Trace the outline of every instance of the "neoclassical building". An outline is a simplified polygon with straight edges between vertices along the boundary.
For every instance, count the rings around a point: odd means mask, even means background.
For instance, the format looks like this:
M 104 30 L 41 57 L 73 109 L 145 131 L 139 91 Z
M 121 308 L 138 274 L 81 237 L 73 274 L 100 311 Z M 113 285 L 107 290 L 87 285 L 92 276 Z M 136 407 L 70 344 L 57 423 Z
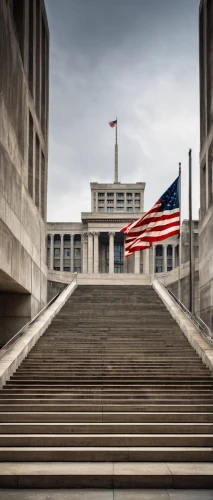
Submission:
M 81 222 L 77 223 L 73 222 L 47 223 L 47 259 L 49 270 L 76 272 L 87 274 L 98 273 L 141 273 L 148 274 L 153 272 L 153 261 L 155 273 L 173 270 L 178 264 L 179 245 L 177 236 L 172 237 L 153 247 L 136 253 L 128 258 L 124 258 L 124 234 L 120 233 L 120 229 L 131 221 L 136 220 L 144 214 L 144 197 L 145 183 L 125 184 L 116 182 L 109 184 L 91 183 L 91 211 L 81 213 Z

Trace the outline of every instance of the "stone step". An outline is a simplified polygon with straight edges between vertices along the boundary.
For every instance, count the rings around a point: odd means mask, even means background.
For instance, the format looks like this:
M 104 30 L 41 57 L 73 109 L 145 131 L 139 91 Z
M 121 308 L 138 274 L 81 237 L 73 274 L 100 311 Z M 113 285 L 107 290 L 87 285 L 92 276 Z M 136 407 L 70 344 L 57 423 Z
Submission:
M 11 394 L 9 392 L 0 394 L 0 401 L 9 399 L 10 401 L 24 399 L 24 400 L 33 399 L 59 399 L 82 400 L 93 401 L 101 398 L 105 403 L 109 400 L 116 400 L 120 402 L 125 399 L 126 400 L 131 401 L 147 399 L 156 399 L 169 397 L 174 399 L 179 398 L 187 398 L 201 397 L 203 400 L 206 396 L 212 398 L 212 390 L 196 389 L 173 389 L 171 397 L 169 390 L 158 390 L 155 388 L 146 390 L 136 393 L 103 393 L 94 391 L 94 393 L 89 392 L 85 393 L 72 392 L 67 390 L 60 393 L 60 391 L 51 391 L 45 392 L 45 390 L 37 392 L 20 392 L 18 391 Z
M 3 462 L 87 462 L 157 462 L 212 462 L 213 458 L 213 448 L 209 447 L 139 447 L 135 448 L 129 447 L 65 447 L 42 447 L 0 447 L 0 461 Z
M 194 490 L 198 488 L 213 488 L 213 463 L 169 463 L 165 462 L 157 463 L 136 463 L 132 462 L 124 463 L 78 463 L 80 462 L 62 463 L 57 462 L 51 463 L 18 463 L 14 461 L 10 463 L 1 463 L 0 478 L 0 487 L 5 488 L 22 489 L 22 494 L 28 494 L 30 498 L 37 498 L 36 493 L 26 492 L 29 487 L 36 490 L 45 489 L 46 493 L 42 498 L 48 498 L 49 494 L 47 488 L 61 489 L 56 498 L 64 498 L 62 489 L 75 489 L 76 493 L 75 496 L 81 498 L 92 498 L 91 493 L 84 488 L 90 489 L 94 488 L 93 498 L 109 498 L 107 493 L 103 494 L 97 489 L 122 489 L 139 488 L 148 490 L 146 494 L 147 498 L 158 498 L 160 500 L 162 491 L 155 497 L 153 488 L 177 489 L 190 488 Z M 139 498 L 139 496 L 135 491 L 129 492 L 128 498 Z M 64 496 L 71 498 L 72 493 L 65 490 Z M 121 492 L 122 498 L 127 498 L 128 492 Z M 9 492 L 5 491 L 5 497 L 9 500 L 10 496 Z M 147 488 L 152 488 L 152 493 L 151 494 Z M 79 489 L 83 488 L 84 496 Z M 199 497 L 203 499 L 201 491 Z M 50 493 L 51 498 L 56 495 Z M 211 499 L 211 491 L 208 498 Z M 180 498 L 181 492 L 178 494 Z
M 125 404 L 121 405 L 117 404 L 106 405 L 100 404 L 62 404 L 64 405 L 56 404 L 47 404 L 24 404 L 24 410 L 30 412 L 30 411 L 35 412 L 43 411 L 50 412 L 97 412 L 101 411 L 110 412 L 143 412 L 158 411 L 159 413 L 167 411 L 177 412 L 192 411 L 213 412 L 213 404 L 158 404 L 141 404 L 129 405 Z M 23 411 L 23 404 L 11 404 L 0 404 L 0 412 L 11 412 L 9 411 L 18 412 Z
M 111 406 L 116 404 L 118 406 L 127 405 L 127 401 L 126 398 L 111 399 L 107 399 L 103 400 L 101 397 L 93 400 L 89 399 L 63 398 L 51 398 L 34 398 L 14 399 L 0 399 L 0 405 L 16 405 L 21 404 L 25 406 L 30 404 L 31 405 L 45 404 L 74 405 L 80 405 L 84 406 L 90 405 L 94 405 Z M 143 405 L 145 402 L 154 404 L 152 403 L 168 404 L 172 402 L 178 404 L 183 404 L 185 400 L 187 403 L 196 401 L 197 397 L 182 396 L 172 397 L 167 396 L 167 398 L 159 396 L 160 397 L 152 397 L 148 394 L 147 396 L 139 399 L 132 399 L 128 400 L 129 406 Z M 198 402 L 205 404 L 209 402 L 211 403 L 213 399 L 212 396 L 208 398 L 207 396 L 205 397 L 200 397 Z
M 57 434 L 106 434 L 134 434 L 139 435 L 146 434 L 186 434 L 204 434 L 209 435 L 213 434 L 213 423 L 176 423 L 155 423 L 121 423 L 123 422 L 110 423 L 103 422 L 99 423 L 91 421 L 87 423 L 61 423 L 63 422 L 54 423 L 50 422 L 46 423 L 0 423 L 0 436 L 6 434 Z
M 0 447 L 8 447 L 12 446 L 17 447 L 57 447 L 120 447 L 122 446 L 127 447 L 182 447 L 213 447 L 213 435 L 209 434 L 158 434 L 154 433 L 150 434 L 91 434 L 92 428 L 89 434 L 28 434 L 8 434 L 0 435 Z
M 21 411 L 19 412 L 0 412 L 0 422 L 3 423 L 14 423 L 13 424 L 26 422 L 27 423 L 48 423 L 52 422 L 55 423 L 65 422 L 70 423 L 75 422 L 79 423 L 83 422 L 87 423 L 90 422 L 125 423 L 160 423 L 164 424 L 177 423 L 184 423 L 182 424 L 191 423 L 213 423 L 213 412 L 206 413 L 208 412 L 201 413 L 197 412 L 192 413 L 190 412 L 156 412 L 104 412 L 106 413 L 98 412 L 45 412 L 27 412 Z
M 73 478 L 71 467 L 80 461 L 79 472 L 82 466 L 103 467 L 113 463 L 113 472 L 117 462 L 133 462 L 133 472 L 125 475 L 131 483 L 137 475 L 135 465 L 142 471 L 147 462 L 153 462 L 150 470 L 168 461 L 171 465 L 175 462 L 182 464 L 182 472 L 189 462 L 208 463 L 213 461 L 213 382 L 212 375 L 192 348 L 179 328 L 151 287 L 103 287 L 99 288 L 91 286 L 77 289 L 3 389 L 0 393 L 0 461 L 17 463 L 15 467 L 27 462 L 26 466 L 38 466 L 36 475 L 47 475 L 46 482 L 53 480 L 45 467 L 46 462 L 59 463 L 71 469 L 67 480 L 76 485 L 93 484 L 80 472 L 77 480 Z M 145 481 L 141 472 L 137 481 Z M 53 478 L 57 483 L 57 473 Z M 195 483 L 198 477 L 194 473 Z

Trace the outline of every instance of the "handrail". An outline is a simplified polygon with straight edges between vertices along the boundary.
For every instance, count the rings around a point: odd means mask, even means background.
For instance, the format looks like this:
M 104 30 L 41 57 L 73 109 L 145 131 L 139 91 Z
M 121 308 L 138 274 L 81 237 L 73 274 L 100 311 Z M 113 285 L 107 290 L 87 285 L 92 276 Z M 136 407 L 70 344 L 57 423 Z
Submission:
M 59 295 L 65 291 L 71 283 L 69 283 L 64 289 L 62 292 L 58 292 L 41 310 L 12 337 L 0 350 L 0 359 L 9 351 L 30 326 L 39 318 L 44 311 L 48 309 L 53 302 L 55 302 Z
M 204 339 L 205 340 L 210 343 L 211 346 L 213 346 L 213 334 L 210 329 L 206 324 L 200 317 L 200 316 L 195 313 L 194 316 L 187 308 L 174 294 L 169 288 L 167 288 L 158 280 L 161 285 L 170 295 L 173 300 L 180 306 L 191 322 L 198 330 L 201 334 Z

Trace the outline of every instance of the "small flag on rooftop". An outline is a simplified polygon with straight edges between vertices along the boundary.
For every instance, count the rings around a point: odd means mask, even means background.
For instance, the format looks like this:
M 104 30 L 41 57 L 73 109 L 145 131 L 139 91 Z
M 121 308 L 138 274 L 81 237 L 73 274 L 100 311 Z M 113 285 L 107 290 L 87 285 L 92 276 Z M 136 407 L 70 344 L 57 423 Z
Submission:
M 179 176 L 154 205 L 152 209 L 139 219 L 122 228 L 121 231 L 126 234 L 125 249 L 125 256 L 128 257 L 132 255 L 135 251 L 139 251 L 152 246 L 152 243 L 164 240 L 173 235 L 180 233 L 180 214 L 179 191 Z
M 114 128 L 115 127 L 117 123 L 117 119 L 113 121 L 109 121 L 109 123 L 110 127 Z

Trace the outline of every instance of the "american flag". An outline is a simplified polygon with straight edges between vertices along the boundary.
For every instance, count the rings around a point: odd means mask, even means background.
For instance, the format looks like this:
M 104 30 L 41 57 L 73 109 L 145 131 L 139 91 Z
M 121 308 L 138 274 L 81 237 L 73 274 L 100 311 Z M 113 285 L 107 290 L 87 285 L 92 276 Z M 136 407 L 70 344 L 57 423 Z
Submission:
M 115 127 L 117 123 L 117 119 L 113 121 L 109 121 L 109 123 L 110 127 L 114 128 Z
M 122 228 L 121 231 L 126 234 L 125 247 L 125 256 L 129 257 L 136 251 L 151 247 L 153 242 L 158 242 L 180 233 L 180 217 L 179 194 L 179 176 L 154 205 L 152 209 L 139 219 Z

